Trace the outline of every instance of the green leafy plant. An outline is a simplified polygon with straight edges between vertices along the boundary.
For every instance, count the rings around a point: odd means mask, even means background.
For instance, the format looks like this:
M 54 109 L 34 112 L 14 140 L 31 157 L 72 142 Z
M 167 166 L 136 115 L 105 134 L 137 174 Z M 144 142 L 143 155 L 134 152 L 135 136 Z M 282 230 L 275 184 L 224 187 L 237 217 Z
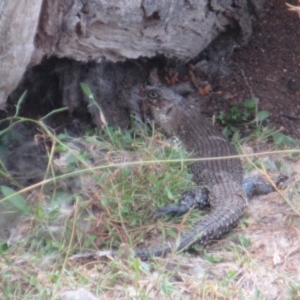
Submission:
M 235 106 L 230 109 L 228 113 L 221 112 L 218 117 L 221 123 L 225 127 L 222 132 L 224 136 L 228 139 L 230 138 L 234 144 L 240 144 L 252 140 L 261 143 L 265 143 L 271 141 L 278 147 L 300 147 L 300 141 L 289 136 L 279 131 L 264 125 L 263 123 L 270 115 L 269 111 L 265 110 L 258 110 L 259 102 L 259 98 L 251 98 L 246 100 L 239 106 Z M 244 137 L 241 137 L 240 130 L 241 129 L 245 131 Z
M 235 106 L 230 109 L 228 113 L 221 112 L 218 117 L 222 125 L 226 126 L 223 131 L 223 135 L 227 138 L 234 135 L 237 131 L 239 126 L 247 126 L 253 128 L 261 126 L 263 121 L 267 119 L 270 113 L 266 110 L 258 110 L 259 98 L 251 98 L 246 100 L 239 106 Z

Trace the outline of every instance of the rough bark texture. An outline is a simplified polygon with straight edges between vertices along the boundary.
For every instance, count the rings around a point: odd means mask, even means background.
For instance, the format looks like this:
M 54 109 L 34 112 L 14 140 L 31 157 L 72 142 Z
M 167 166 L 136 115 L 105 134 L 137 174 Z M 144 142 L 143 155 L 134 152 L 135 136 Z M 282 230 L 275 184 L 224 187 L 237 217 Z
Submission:
M 0 3 L 0 106 L 3 104 L 9 94 L 17 85 L 21 79 L 27 67 L 32 59 L 32 55 L 35 49 L 34 40 L 36 33 L 42 4 L 42 0 L 18 1 L 20 0 L 1 0 Z
M 223 29 L 215 13 L 210 11 L 206 1 L 164 1 L 146 0 L 124 1 L 114 0 L 110 1 L 102 0 L 98 1 L 90 0 L 83 4 L 84 1 L 66 1 L 45 1 L 44 10 L 45 14 L 42 19 L 38 34 L 38 45 L 48 54 L 54 54 L 60 57 L 65 56 L 79 60 L 100 60 L 104 58 L 114 61 L 143 56 L 150 57 L 160 54 L 181 59 L 188 59 L 194 56 L 201 50 Z M 52 14 L 51 11 L 60 11 L 56 14 Z
M 4 0 L 0 6 L 0 21 L 1 43 L 2 47 L 0 52 L 1 78 L 6 78 L 0 85 L 0 103 L 5 101 L 7 94 L 16 86 L 29 64 L 36 64 L 44 57 L 54 56 L 71 58 L 80 61 L 89 61 L 94 60 L 99 62 L 106 59 L 114 62 L 127 59 L 134 59 L 138 57 L 152 57 L 159 54 L 182 61 L 191 59 L 207 46 L 218 34 L 233 26 L 241 29 L 241 43 L 246 43 L 251 33 L 250 5 L 255 10 L 264 0 L 168 0 L 164 1 L 154 0 L 36 0 L 29 1 Z M 32 43 L 35 36 L 35 44 Z
M 71 0 L 44 0 L 43 13 L 37 36 L 37 46 L 47 55 L 55 55 L 61 57 L 67 57 L 82 61 L 107 59 L 113 61 L 136 58 L 141 56 L 150 57 L 160 54 L 182 60 L 191 59 L 207 46 L 220 32 L 224 31 L 228 25 L 238 24 L 242 30 L 243 38 L 245 42 L 251 33 L 251 23 L 248 0 L 228 0 L 224 1 L 212 0 L 179 0 L 175 1 L 171 0 L 121 0 L 91 0 L 87 1 Z M 251 2 L 262 3 L 262 0 L 256 0 Z

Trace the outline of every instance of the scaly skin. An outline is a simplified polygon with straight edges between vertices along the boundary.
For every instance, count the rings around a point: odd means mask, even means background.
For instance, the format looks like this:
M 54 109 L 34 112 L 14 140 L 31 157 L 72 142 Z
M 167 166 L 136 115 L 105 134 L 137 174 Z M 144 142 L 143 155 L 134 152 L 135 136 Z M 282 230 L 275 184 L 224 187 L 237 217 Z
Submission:
M 246 204 L 246 196 L 243 190 L 242 184 L 243 180 L 243 171 L 240 159 L 236 158 L 226 159 L 199 161 L 192 164 L 191 168 L 194 182 L 198 185 L 206 188 L 209 194 L 208 199 L 208 203 L 210 207 L 210 213 L 195 225 L 191 230 L 181 233 L 179 241 L 175 241 L 169 244 L 149 249 L 137 249 L 134 254 L 143 260 L 147 260 L 151 256 L 163 256 L 173 251 L 176 252 L 187 249 L 196 244 L 203 244 L 210 240 L 217 239 L 224 233 L 232 229 L 238 222 L 243 215 Z M 231 156 L 237 155 L 236 151 L 212 125 L 204 119 L 199 110 L 194 107 L 189 105 L 185 99 L 168 88 L 154 87 L 147 87 L 145 104 L 146 110 L 159 128 L 169 137 L 176 137 L 187 151 L 194 153 L 197 158 L 205 158 Z M 187 206 L 190 207 L 198 203 L 194 203 Z M 202 203 L 207 206 L 207 200 Z

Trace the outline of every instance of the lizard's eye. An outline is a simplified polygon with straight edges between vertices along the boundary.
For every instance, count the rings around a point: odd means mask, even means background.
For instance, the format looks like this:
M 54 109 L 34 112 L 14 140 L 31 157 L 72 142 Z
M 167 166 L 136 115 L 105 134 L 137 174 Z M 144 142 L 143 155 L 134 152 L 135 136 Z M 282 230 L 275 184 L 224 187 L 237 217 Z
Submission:
M 149 95 L 150 98 L 157 98 L 158 97 L 158 93 L 154 91 L 150 91 L 148 95 Z

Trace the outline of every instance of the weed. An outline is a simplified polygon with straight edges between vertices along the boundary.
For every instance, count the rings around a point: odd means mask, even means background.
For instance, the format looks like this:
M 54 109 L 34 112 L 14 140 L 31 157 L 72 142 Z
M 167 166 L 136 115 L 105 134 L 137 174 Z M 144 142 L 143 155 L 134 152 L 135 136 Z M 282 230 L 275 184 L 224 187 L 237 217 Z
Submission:
M 236 106 L 232 107 L 228 113 L 221 112 L 218 117 L 221 122 L 225 127 L 223 131 L 224 136 L 228 138 L 228 137 L 233 135 L 237 131 L 237 127 L 242 125 L 252 128 L 260 126 L 264 120 L 268 118 L 269 112 L 265 110 L 260 111 L 258 110 L 259 98 L 251 98 L 246 100 L 242 103 L 241 107 Z
M 66 268 L 66 257 L 73 253 L 100 248 L 119 248 L 122 243 L 129 244 L 133 247 L 142 246 L 143 242 L 162 233 L 174 235 L 176 224 L 165 225 L 163 221 L 156 223 L 150 218 L 157 206 L 162 206 L 176 199 L 190 184 L 191 175 L 187 171 L 187 166 L 182 161 L 188 157 L 184 151 L 170 147 L 163 137 L 150 130 L 141 133 L 137 136 L 130 131 L 126 132 L 105 126 L 102 131 L 101 137 L 93 133 L 77 139 L 71 138 L 66 134 L 54 135 L 42 120 L 34 121 L 15 116 L 9 127 L 1 132 L 1 137 L 11 142 L 11 133 L 16 123 L 31 122 L 39 128 L 39 132 L 48 141 L 47 146 L 41 155 L 45 156 L 45 173 L 38 182 L 24 186 L 24 182 L 19 182 L 10 168 L 7 168 L 7 156 L 2 155 L 3 176 L 0 189 L 2 194 L 1 205 L 6 208 L 0 210 L 1 218 L 12 222 L 14 226 L 9 226 L 9 235 L 6 240 L 2 234 L 1 253 L 5 262 L 9 263 L 11 255 L 23 255 L 23 248 L 30 254 L 30 260 L 35 260 L 49 268 L 52 260 L 41 262 L 41 256 L 48 257 L 55 255 L 57 259 L 55 269 Z M 138 276 L 128 282 L 140 280 L 142 267 L 136 258 L 131 271 Z M 52 284 L 59 285 L 61 274 L 56 272 L 47 279 Z M 18 277 L 20 290 L 14 291 L 21 296 L 22 286 L 27 286 L 23 279 Z M 172 286 L 165 283 L 164 293 L 172 290 Z M 9 286 L 3 290 L 3 295 L 11 293 Z M 20 152 L 20 162 L 28 154 Z M 32 299 L 39 292 L 33 289 Z M 37 274 L 27 275 L 28 281 Z M 4 276 L 10 274 L 10 268 L 5 271 Z M 124 281 L 124 277 L 120 277 L 119 282 Z M 7 286 L 7 281 L 2 285 Z
M 289 296 L 288 300 L 289 299 L 299 300 L 300 298 L 300 287 L 298 283 L 296 284 L 291 284 L 290 290 L 289 292 Z
M 204 258 L 208 261 L 212 263 L 218 263 L 222 261 L 222 257 L 220 257 L 208 254 L 205 250 L 204 254 Z
M 204 263 L 190 254 L 184 256 L 154 259 L 151 263 L 143 262 L 133 257 L 131 248 L 162 242 L 169 237 L 177 238 L 179 230 L 192 225 L 199 220 L 199 211 L 191 211 L 188 216 L 171 220 L 154 222 L 151 217 L 156 208 L 176 201 L 181 193 L 193 185 L 185 161 L 189 156 L 184 150 L 171 148 L 163 137 L 150 129 L 146 129 L 137 135 L 132 132 L 124 132 L 104 125 L 100 133 L 91 131 L 83 137 L 74 139 L 65 134 L 56 135 L 43 123 L 43 119 L 36 121 L 15 116 L 7 121 L 10 125 L 0 133 L 0 142 L 5 146 L 20 139 L 14 124 L 30 123 L 39 128 L 40 142 L 44 150 L 40 153 L 45 159 L 45 171 L 40 179 L 24 185 L 6 164 L 7 153 L 3 152 L 0 166 L 2 199 L 0 201 L 6 210 L 3 218 L 11 213 L 14 220 L 20 221 L 10 226 L 10 237 L 2 237 L 0 245 L 1 299 L 57 299 L 61 290 L 85 287 L 95 293 L 99 299 L 184 299 L 189 295 L 194 299 L 259 299 L 268 294 L 269 285 L 265 289 L 263 284 L 276 284 L 277 275 L 272 265 L 267 272 L 276 278 L 271 280 L 261 269 L 265 268 L 266 261 L 260 262 L 260 255 L 255 256 L 257 241 L 244 232 L 254 223 L 244 218 L 237 231 L 243 231 L 237 235 L 234 231 L 229 236 L 229 246 L 226 239 L 220 241 L 221 249 L 212 251 L 200 249 L 205 258 Z M 80 262 L 69 260 L 70 254 L 121 247 L 120 256 L 96 261 Z M 284 286 L 291 286 L 289 293 L 296 297 L 298 286 L 287 278 Z M 244 114 L 243 119 L 261 122 L 263 115 L 253 118 Z M 259 229 L 267 240 L 266 227 Z M 273 239 L 267 246 L 272 246 L 278 239 Z M 170 267 L 173 258 L 176 266 Z M 256 106 L 253 114 L 258 115 Z M 235 242 L 230 242 L 233 235 Z M 285 139 L 279 135 L 277 139 Z
M 235 106 L 230 109 L 228 113 L 221 112 L 218 117 L 221 123 L 225 127 L 222 132 L 227 139 L 231 138 L 232 142 L 237 146 L 247 142 L 251 140 L 258 144 L 264 144 L 271 142 L 280 148 L 291 147 L 297 148 L 300 147 L 300 141 L 289 136 L 279 131 L 264 125 L 264 121 L 269 117 L 270 113 L 266 110 L 258 110 L 259 102 L 259 98 L 251 98 L 246 100 L 239 106 Z M 240 132 L 241 127 L 244 132 L 244 137 L 241 137 Z
M 300 147 L 300 141 L 289 136 L 279 131 L 264 125 L 264 121 L 269 117 L 270 113 L 266 110 L 258 110 L 259 102 L 259 98 L 251 98 L 246 100 L 239 106 L 235 106 L 230 109 L 228 113 L 221 112 L 218 117 L 221 123 L 225 127 L 222 132 L 227 139 L 231 138 L 233 143 L 237 145 L 242 144 L 251 140 L 261 144 L 264 144 L 270 141 L 280 148 L 287 147 Z M 247 136 L 241 137 L 239 130 L 242 126 Z

